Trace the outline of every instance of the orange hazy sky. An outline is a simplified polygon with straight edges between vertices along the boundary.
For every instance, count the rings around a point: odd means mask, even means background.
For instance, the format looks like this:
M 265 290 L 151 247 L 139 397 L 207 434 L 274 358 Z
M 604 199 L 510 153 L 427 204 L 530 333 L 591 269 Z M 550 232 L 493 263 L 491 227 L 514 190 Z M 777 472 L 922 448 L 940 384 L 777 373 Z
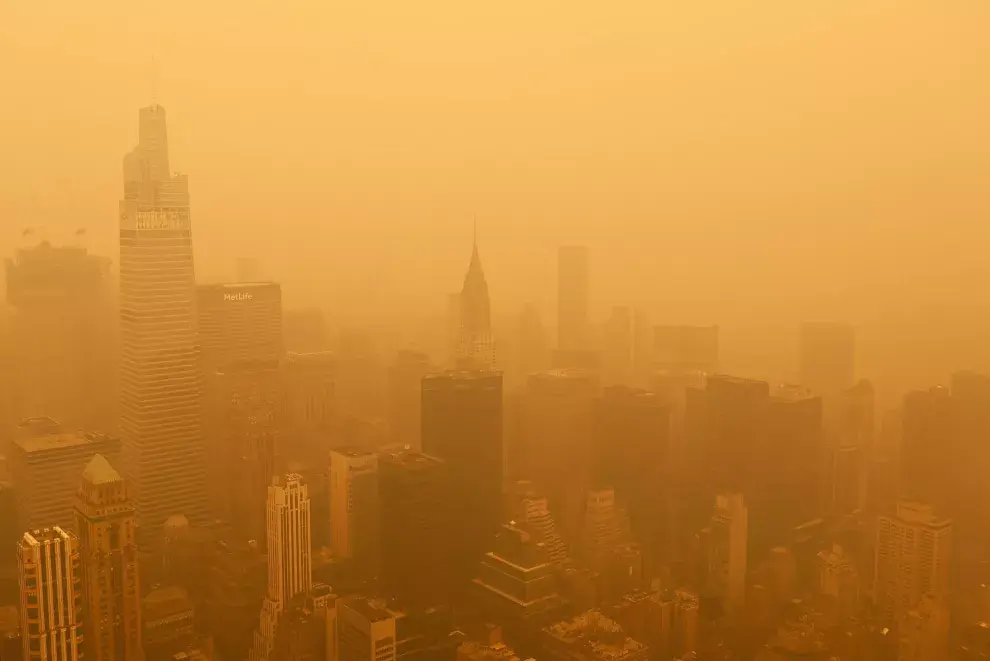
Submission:
M 966 347 L 990 330 L 986 307 L 990 205 L 990 4 L 984 0 L 627 0 L 619 2 L 411 0 L 303 2 L 0 0 L 0 247 L 8 254 L 25 227 L 41 227 L 57 241 L 86 226 L 94 249 L 114 254 L 122 156 L 136 141 L 137 108 L 150 102 L 157 67 L 157 98 L 168 109 L 173 167 L 190 174 L 198 269 L 204 278 L 223 276 L 237 255 L 258 255 L 292 295 L 356 308 L 407 304 L 442 309 L 444 293 L 458 288 L 469 254 L 472 218 L 476 215 L 494 307 L 511 313 L 526 299 L 552 310 L 555 245 L 584 242 L 593 248 L 595 309 L 617 302 L 649 302 L 662 315 L 695 321 L 759 318 L 784 324 L 803 317 L 842 317 L 861 324 L 910 325 L 971 324 Z

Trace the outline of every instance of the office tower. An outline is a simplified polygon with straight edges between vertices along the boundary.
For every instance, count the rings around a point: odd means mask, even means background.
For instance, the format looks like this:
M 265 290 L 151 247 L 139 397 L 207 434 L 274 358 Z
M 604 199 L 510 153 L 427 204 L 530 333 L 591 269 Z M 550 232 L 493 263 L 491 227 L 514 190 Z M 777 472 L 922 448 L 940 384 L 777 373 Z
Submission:
M 269 658 L 275 643 L 276 630 L 280 616 L 291 599 L 298 595 L 307 593 L 312 587 L 311 525 L 310 500 L 307 487 L 299 475 L 293 473 L 275 477 L 268 489 L 267 512 L 268 586 L 267 593 L 262 605 L 259 629 L 255 632 L 253 645 L 249 657 L 251 661 L 262 661 Z
M 716 499 L 715 511 L 710 523 L 709 546 L 707 550 L 709 580 L 722 601 L 723 607 L 730 616 L 739 617 L 745 605 L 747 567 L 748 527 L 748 512 L 742 494 L 733 494 L 719 495 Z
M 315 585 L 310 593 L 299 595 L 291 601 L 286 610 L 279 619 L 271 659 L 279 661 L 326 661 L 328 657 L 328 644 L 333 644 L 332 636 L 328 635 L 328 619 L 337 599 L 326 585 Z
M 281 286 L 276 283 L 239 283 L 198 285 L 196 289 L 198 323 L 201 347 L 201 358 L 206 374 L 236 362 L 272 362 L 281 360 L 283 353 L 283 327 Z
M 824 479 L 828 455 L 824 441 L 822 399 L 801 386 L 787 386 L 778 389 L 768 401 L 766 437 L 764 446 L 750 449 L 755 453 L 752 480 L 748 486 L 747 505 L 754 514 L 749 533 L 757 550 L 780 542 L 788 530 L 823 515 L 827 487 Z
M 395 661 L 397 657 L 397 620 L 402 617 L 402 613 L 388 608 L 384 601 L 360 596 L 350 596 L 338 600 L 336 609 L 338 638 L 339 661 L 362 661 L 369 659 L 376 661 Z
M 769 401 L 769 386 L 764 382 L 713 374 L 707 378 L 704 389 L 690 388 L 687 393 L 685 416 L 685 439 L 684 446 L 685 480 L 689 487 L 685 494 L 685 525 L 695 529 L 707 516 L 712 498 L 721 493 L 742 493 L 749 496 L 756 485 L 756 478 L 773 469 L 773 460 L 761 452 L 766 438 Z
M 312 353 L 289 353 L 286 357 L 283 369 L 284 379 L 287 437 L 302 437 L 312 440 L 316 437 L 324 439 L 336 419 L 336 405 L 335 386 L 336 376 L 335 361 L 332 353 L 328 351 Z
M 628 510 L 632 527 L 637 539 L 643 543 L 650 561 L 660 560 L 661 544 L 669 536 L 672 513 L 670 483 L 670 414 L 659 402 L 659 398 L 653 393 L 616 386 L 604 389 L 602 396 L 594 401 L 592 481 L 597 486 L 614 488 L 618 500 Z
M 83 640 L 82 598 L 79 582 L 79 554 L 78 539 L 58 526 L 24 534 L 18 545 L 18 565 L 20 585 L 20 609 L 23 661 L 78 661 L 83 658 Z
M 422 380 L 432 371 L 428 356 L 421 351 L 404 350 L 399 352 L 396 360 L 390 370 L 390 406 L 389 413 L 392 443 L 399 445 L 406 445 L 414 449 L 421 449 Z
M 628 306 L 614 306 L 611 315 L 606 322 L 604 332 L 603 379 L 607 385 L 631 385 L 633 375 L 634 343 L 633 314 Z
M 644 644 L 629 637 L 617 623 L 597 610 L 589 610 L 570 619 L 560 621 L 542 629 L 541 636 L 544 647 L 538 657 L 542 661 L 608 661 L 618 659 L 625 661 L 645 661 L 650 658 L 650 649 Z
M 479 369 L 489 369 L 494 367 L 495 360 L 494 343 L 491 330 L 490 300 L 487 282 L 481 265 L 477 243 L 475 239 L 470 263 L 459 298 L 459 313 L 460 322 L 457 355 L 458 368 Z
M 263 602 L 267 587 L 267 570 L 266 549 L 255 541 L 248 542 L 219 540 L 212 545 L 208 564 L 209 570 L 204 582 L 207 588 L 203 611 L 205 615 L 208 628 L 213 634 L 218 655 L 224 659 L 243 659 L 247 657 L 253 642 L 253 633 L 258 624 L 259 604 Z
M 810 322 L 802 325 L 800 331 L 799 373 L 801 384 L 807 386 L 815 393 L 831 398 L 852 387 L 855 383 L 855 328 L 844 324 L 829 322 Z
M 713 374 L 718 371 L 719 345 L 719 327 L 715 326 L 658 325 L 654 327 L 653 361 L 656 369 L 676 373 L 699 372 Z
M 91 459 L 84 470 L 75 505 L 75 514 L 80 560 L 81 588 L 85 613 L 85 658 L 97 661 L 124 661 L 140 658 L 142 651 L 141 593 L 139 587 L 138 559 L 134 507 L 122 478 L 104 457 L 98 454 Z
M 19 528 L 31 530 L 57 525 L 71 531 L 74 523 L 73 500 L 79 485 L 79 476 L 94 455 L 100 454 L 116 462 L 121 452 L 121 440 L 101 433 L 65 433 L 57 422 L 46 418 L 24 420 L 17 430 L 10 457 L 11 473 L 16 495 Z
M 329 350 L 329 338 L 324 314 L 321 310 L 314 308 L 302 308 L 284 310 L 283 330 L 285 350 L 292 353 L 305 354 L 323 352 Z
M 840 615 L 844 617 L 850 617 L 856 615 L 860 607 L 860 582 L 859 573 L 853 560 L 843 549 L 840 545 L 834 544 L 830 549 L 823 550 L 818 553 L 818 593 L 834 602 Z
M 205 462 L 201 424 L 201 390 L 191 224 L 187 176 L 170 174 L 165 111 L 159 104 L 139 110 L 139 145 L 124 158 L 124 198 L 120 204 L 120 302 L 121 331 L 120 424 L 124 443 L 125 467 L 136 508 L 140 535 L 154 535 L 170 515 L 183 514 L 195 522 L 206 520 L 207 510 Z
M 235 533 L 244 539 L 263 540 L 265 533 L 266 490 L 274 474 L 280 427 L 281 402 L 280 366 L 276 360 L 264 361 L 241 361 L 228 364 L 212 373 L 207 383 L 207 419 L 204 427 L 210 434 L 206 448 L 210 466 L 208 472 L 212 512 L 217 519 L 230 522 Z
M 990 375 L 968 372 L 960 372 L 952 375 L 951 390 L 953 418 L 952 447 L 943 447 L 940 458 L 944 463 L 942 480 L 950 485 L 951 511 L 957 532 L 957 540 L 965 540 L 985 549 L 990 543 L 990 513 L 985 505 L 990 495 L 990 481 L 986 480 L 990 472 L 990 453 L 985 440 L 990 437 Z
M 502 525 L 494 540 L 493 550 L 486 553 L 481 560 L 480 570 L 473 582 L 477 598 L 486 617 L 509 628 L 522 630 L 527 620 L 535 616 L 544 616 L 561 607 L 563 602 L 557 590 L 554 566 L 545 547 L 525 524 L 510 523 Z
M 914 391 L 905 395 L 903 404 L 902 437 L 900 452 L 901 480 L 901 492 L 903 497 L 921 502 L 926 502 L 941 508 L 950 509 L 954 504 L 952 479 L 946 479 L 953 467 L 951 460 L 955 453 L 952 396 L 947 388 L 937 387 L 926 391 Z
M 581 350 L 588 349 L 589 335 L 589 252 L 585 246 L 561 246 L 558 250 L 558 349 L 567 350 Z
M 840 415 L 835 435 L 828 448 L 832 455 L 829 488 L 829 500 L 834 514 L 849 514 L 865 507 L 866 498 L 867 469 L 870 458 L 874 456 L 875 412 L 875 397 L 873 388 L 869 381 L 862 380 L 854 386 L 843 393 L 840 400 Z
M 12 311 L 10 322 L 11 342 L 16 349 L 12 363 L 12 376 L 16 384 L 12 406 L 14 419 L 45 416 L 60 420 L 71 428 L 107 428 L 116 423 L 114 397 L 115 383 L 116 333 L 112 330 L 114 314 L 109 259 L 90 255 L 85 247 L 56 247 L 44 240 L 36 246 L 20 250 L 6 264 L 7 299 Z
M 553 370 L 531 375 L 527 385 L 522 453 L 518 460 L 522 468 L 513 472 L 532 480 L 549 499 L 551 510 L 555 512 L 567 535 L 575 536 L 579 529 L 585 493 L 589 485 L 592 456 L 593 402 L 600 392 L 600 381 L 595 373 L 583 370 Z
M 461 522 L 453 520 L 451 499 L 448 488 L 447 465 L 441 459 L 410 451 L 383 454 L 379 459 L 382 567 L 383 584 L 388 596 L 398 598 L 402 604 L 433 606 L 445 602 L 452 586 L 451 570 L 453 538 Z
M 422 383 L 422 451 L 446 461 L 450 483 L 453 514 L 460 530 L 455 555 L 459 564 L 453 571 L 459 581 L 469 579 L 478 557 L 487 550 L 502 518 L 502 502 L 504 465 L 503 444 L 502 373 L 487 370 L 448 372 L 426 376 Z
M 919 604 L 923 596 L 930 594 L 943 604 L 947 602 L 949 586 L 949 566 L 952 544 L 952 521 L 937 516 L 931 506 L 914 502 L 903 501 L 898 504 L 895 515 L 880 516 L 877 535 L 874 596 L 882 615 L 888 623 L 896 622 Z
M 330 450 L 330 504 L 331 548 L 335 558 L 343 560 L 356 560 L 358 565 L 372 572 L 376 569 L 380 542 L 379 482 L 378 477 L 378 457 L 376 453 L 347 447 Z

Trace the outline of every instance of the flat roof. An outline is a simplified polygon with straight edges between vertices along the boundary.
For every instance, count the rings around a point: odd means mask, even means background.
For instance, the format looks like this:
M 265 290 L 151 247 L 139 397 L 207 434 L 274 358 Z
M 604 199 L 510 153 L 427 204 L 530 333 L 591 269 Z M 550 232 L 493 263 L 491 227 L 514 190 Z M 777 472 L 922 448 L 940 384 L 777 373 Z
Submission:
M 50 452 L 91 445 L 114 440 L 114 437 L 101 433 L 87 433 L 70 432 L 66 433 L 50 434 L 34 437 L 17 439 L 14 443 L 24 452 L 30 454 L 44 452 Z

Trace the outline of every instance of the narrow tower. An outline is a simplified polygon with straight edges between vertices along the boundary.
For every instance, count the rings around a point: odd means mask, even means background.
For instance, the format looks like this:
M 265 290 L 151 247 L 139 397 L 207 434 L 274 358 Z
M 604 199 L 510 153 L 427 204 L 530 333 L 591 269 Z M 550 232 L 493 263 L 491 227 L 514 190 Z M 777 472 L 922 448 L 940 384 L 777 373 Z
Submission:
M 84 470 L 75 506 L 76 522 L 80 546 L 83 602 L 88 615 L 85 622 L 85 658 L 91 661 L 129 661 L 142 658 L 142 625 L 134 506 L 128 495 L 124 480 L 102 455 L 96 454 Z
M 495 361 L 491 324 L 490 301 L 488 287 L 481 263 L 476 234 L 471 259 L 461 292 L 459 309 L 460 321 L 457 355 L 458 368 L 491 369 Z

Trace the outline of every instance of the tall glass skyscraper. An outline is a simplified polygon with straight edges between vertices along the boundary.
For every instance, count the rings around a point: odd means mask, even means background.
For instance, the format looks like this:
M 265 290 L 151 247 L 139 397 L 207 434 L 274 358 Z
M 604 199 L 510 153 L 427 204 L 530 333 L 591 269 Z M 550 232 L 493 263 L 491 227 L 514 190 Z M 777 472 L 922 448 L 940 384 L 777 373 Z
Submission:
M 133 493 L 141 539 L 153 538 L 170 515 L 183 514 L 193 523 L 206 519 L 205 474 L 201 426 L 201 392 L 195 307 L 196 295 L 187 176 L 170 173 L 165 109 L 155 105 L 139 110 L 139 145 L 124 157 L 124 198 L 120 204 L 120 302 L 122 355 L 120 382 L 120 414 L 126 474 Z

